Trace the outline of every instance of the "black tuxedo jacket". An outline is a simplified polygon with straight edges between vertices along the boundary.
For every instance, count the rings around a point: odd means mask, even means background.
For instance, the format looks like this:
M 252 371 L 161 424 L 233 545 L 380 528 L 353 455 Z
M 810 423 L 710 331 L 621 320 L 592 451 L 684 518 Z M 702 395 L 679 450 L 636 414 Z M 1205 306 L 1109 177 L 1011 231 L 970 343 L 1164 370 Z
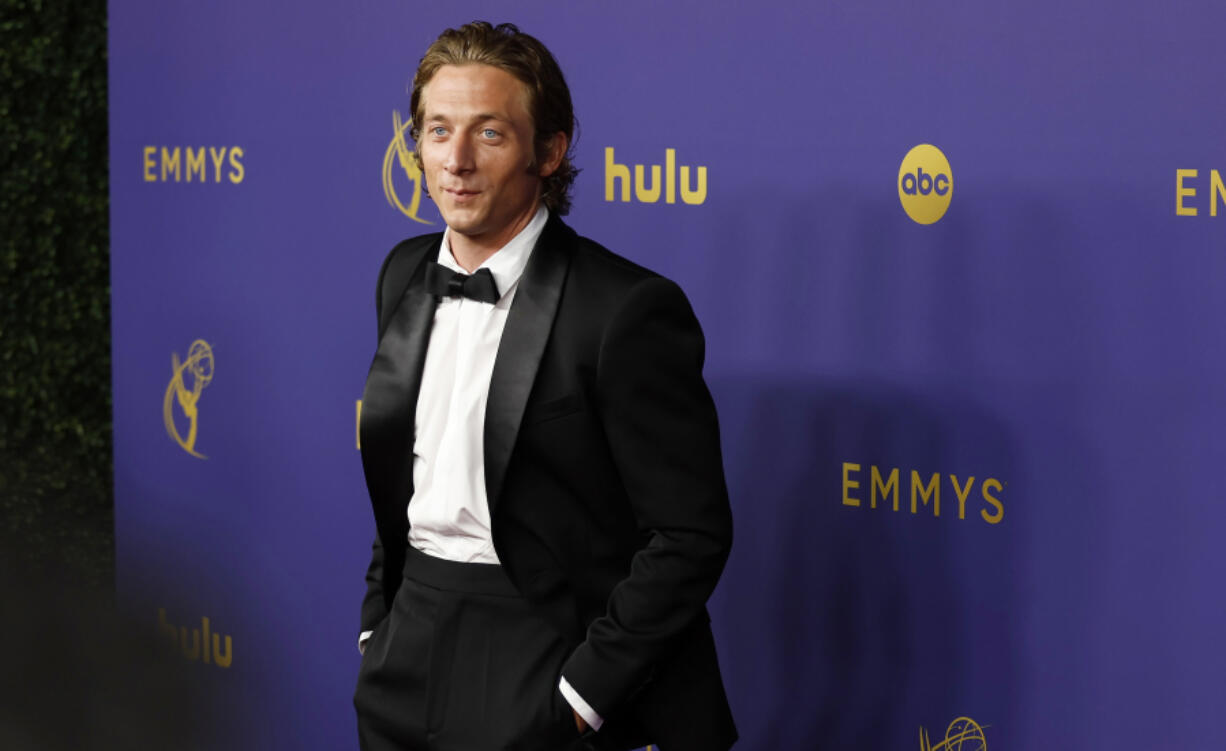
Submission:
M 574 647 L 561 675 L 607 721 L 599 735 L 629 744 L 659 743 L 664 751 L 720 751 L 737 739 L 718 668 L 705 604 L 722 571 L 731 543 L 731 516 L 722 467 L 716 412 L 701 374 L 705 342 L 687 299 L 675 284 L 581 237 L 552 214 L 530 257 L 509 312 L 491 377 L 484 430 L 485 473 L 494 547 L 505 570 L 518 589 Z M 405 240 L 391 251 L 381 270 L 376 295 L 380 339 L 365 387 L 360 427 L 362 458 L 377 528 L 361 619 L 362 630 L 372 630 L 387 614 L 400 583 L 408 535 L 406 504 L 411 496 L 416 401 L 437 298 L 424 290 L 424 261 L 437 259 L 441 233 Z

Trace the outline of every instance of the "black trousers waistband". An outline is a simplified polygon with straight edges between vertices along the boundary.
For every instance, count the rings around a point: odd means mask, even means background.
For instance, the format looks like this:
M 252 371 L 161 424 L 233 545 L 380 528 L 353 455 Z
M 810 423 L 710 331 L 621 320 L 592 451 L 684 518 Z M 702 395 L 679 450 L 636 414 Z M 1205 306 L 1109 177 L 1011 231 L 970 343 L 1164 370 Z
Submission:
M 558 678 L 571 649 L 516 590 L 502 567 L 496 564 L 465 563 L 436 558 L 410 547 L 406 550 L 405 574 L 386 620 L 374 630 L 363 655 L 355 698 L 362 751 L 462 751 L 498 749 L 509 751 L 579 751 L 573 713 L 558 689 Z
M 403 577 L 433 588 L 454 592 L 518 598 L 522 596 L 507 576 L 502 566 L 497 564 L 460 562 L 448 560 L 429 555 L 409 545 L 407 550 Z

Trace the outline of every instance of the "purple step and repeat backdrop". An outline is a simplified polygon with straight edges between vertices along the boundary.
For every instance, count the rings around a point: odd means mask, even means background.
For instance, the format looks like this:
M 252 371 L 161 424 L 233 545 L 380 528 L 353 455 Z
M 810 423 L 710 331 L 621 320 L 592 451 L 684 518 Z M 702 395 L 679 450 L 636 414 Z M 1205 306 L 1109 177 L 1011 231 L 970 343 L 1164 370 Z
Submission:
M 708 334 L 707 378 L 718 404 L 737 532 L 734 551 L 711 606 L 723 669 L 745 749 L 1132 748 L 1223 747 L 1226 515 L 1222 494 L 1226 294 L 1226 11 L 1220 3 L 1075 0 L 826 3 L 456 2 L 440 4 L 113 0 L 109 6 L 116 524 L 120 594 L 147 619 L 151 639 L 180 652 L 218 712 L 219 749 L 339 749 L 356 747 L 350 699 L 358 664 L 357 613 L 373 524 L 355 443 L 358 401 L 375 343 L 373 284 L 385 252 L 401 238 L 442 227 L 407 158 L 407 91 L 418 57 L 440 30 L 477 18 L 513 21 L 551 46 L 569 77 L 580 120 L 578 190 L 570 224 L 622 254 L 680 281 Z

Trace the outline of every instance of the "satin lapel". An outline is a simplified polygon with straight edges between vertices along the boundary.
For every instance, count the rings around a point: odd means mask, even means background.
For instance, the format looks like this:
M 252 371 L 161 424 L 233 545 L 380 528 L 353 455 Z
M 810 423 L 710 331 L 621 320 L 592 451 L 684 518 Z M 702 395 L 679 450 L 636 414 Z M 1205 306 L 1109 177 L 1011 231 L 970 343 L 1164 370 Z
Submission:
M 518 286 L 501 338 L 489 387 L 484 430 L 484 451 L 487 497 L 492 516 L 500 495 L 503 481 L 541 358 L 550 335 L 570 260 L 569 245 L 575 233 L 552 214 L 534 249 Z
M 424 265 L 419 260 L 378 345 L 365 385 L 360 424 L 360 435 L 364 473 L 378 520 L 395 525 L 408 524 L 403 512 L 412 494 L 412 461 L 415 429 L 415 412 L 429 336 L 437 301 L 424 287 Z M 425 259 L 438 250 L 435 244 L 420 256 Z M 381 516 L 380 512 L 388 513 L 390 517 Z

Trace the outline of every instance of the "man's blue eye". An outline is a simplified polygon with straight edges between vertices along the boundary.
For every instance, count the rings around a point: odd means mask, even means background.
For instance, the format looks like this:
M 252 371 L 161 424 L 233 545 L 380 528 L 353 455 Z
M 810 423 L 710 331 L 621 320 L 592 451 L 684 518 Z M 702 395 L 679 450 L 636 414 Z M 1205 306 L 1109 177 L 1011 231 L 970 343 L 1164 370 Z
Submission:
M 433 134 L 437 136 L 441 136 L 446 134 L 446 129 L 440 126 L 437 126 L 432 129 Z
M 495 138 L 499 134 L 495 130 L 486 128 L 481 133 L 487 138 Z

